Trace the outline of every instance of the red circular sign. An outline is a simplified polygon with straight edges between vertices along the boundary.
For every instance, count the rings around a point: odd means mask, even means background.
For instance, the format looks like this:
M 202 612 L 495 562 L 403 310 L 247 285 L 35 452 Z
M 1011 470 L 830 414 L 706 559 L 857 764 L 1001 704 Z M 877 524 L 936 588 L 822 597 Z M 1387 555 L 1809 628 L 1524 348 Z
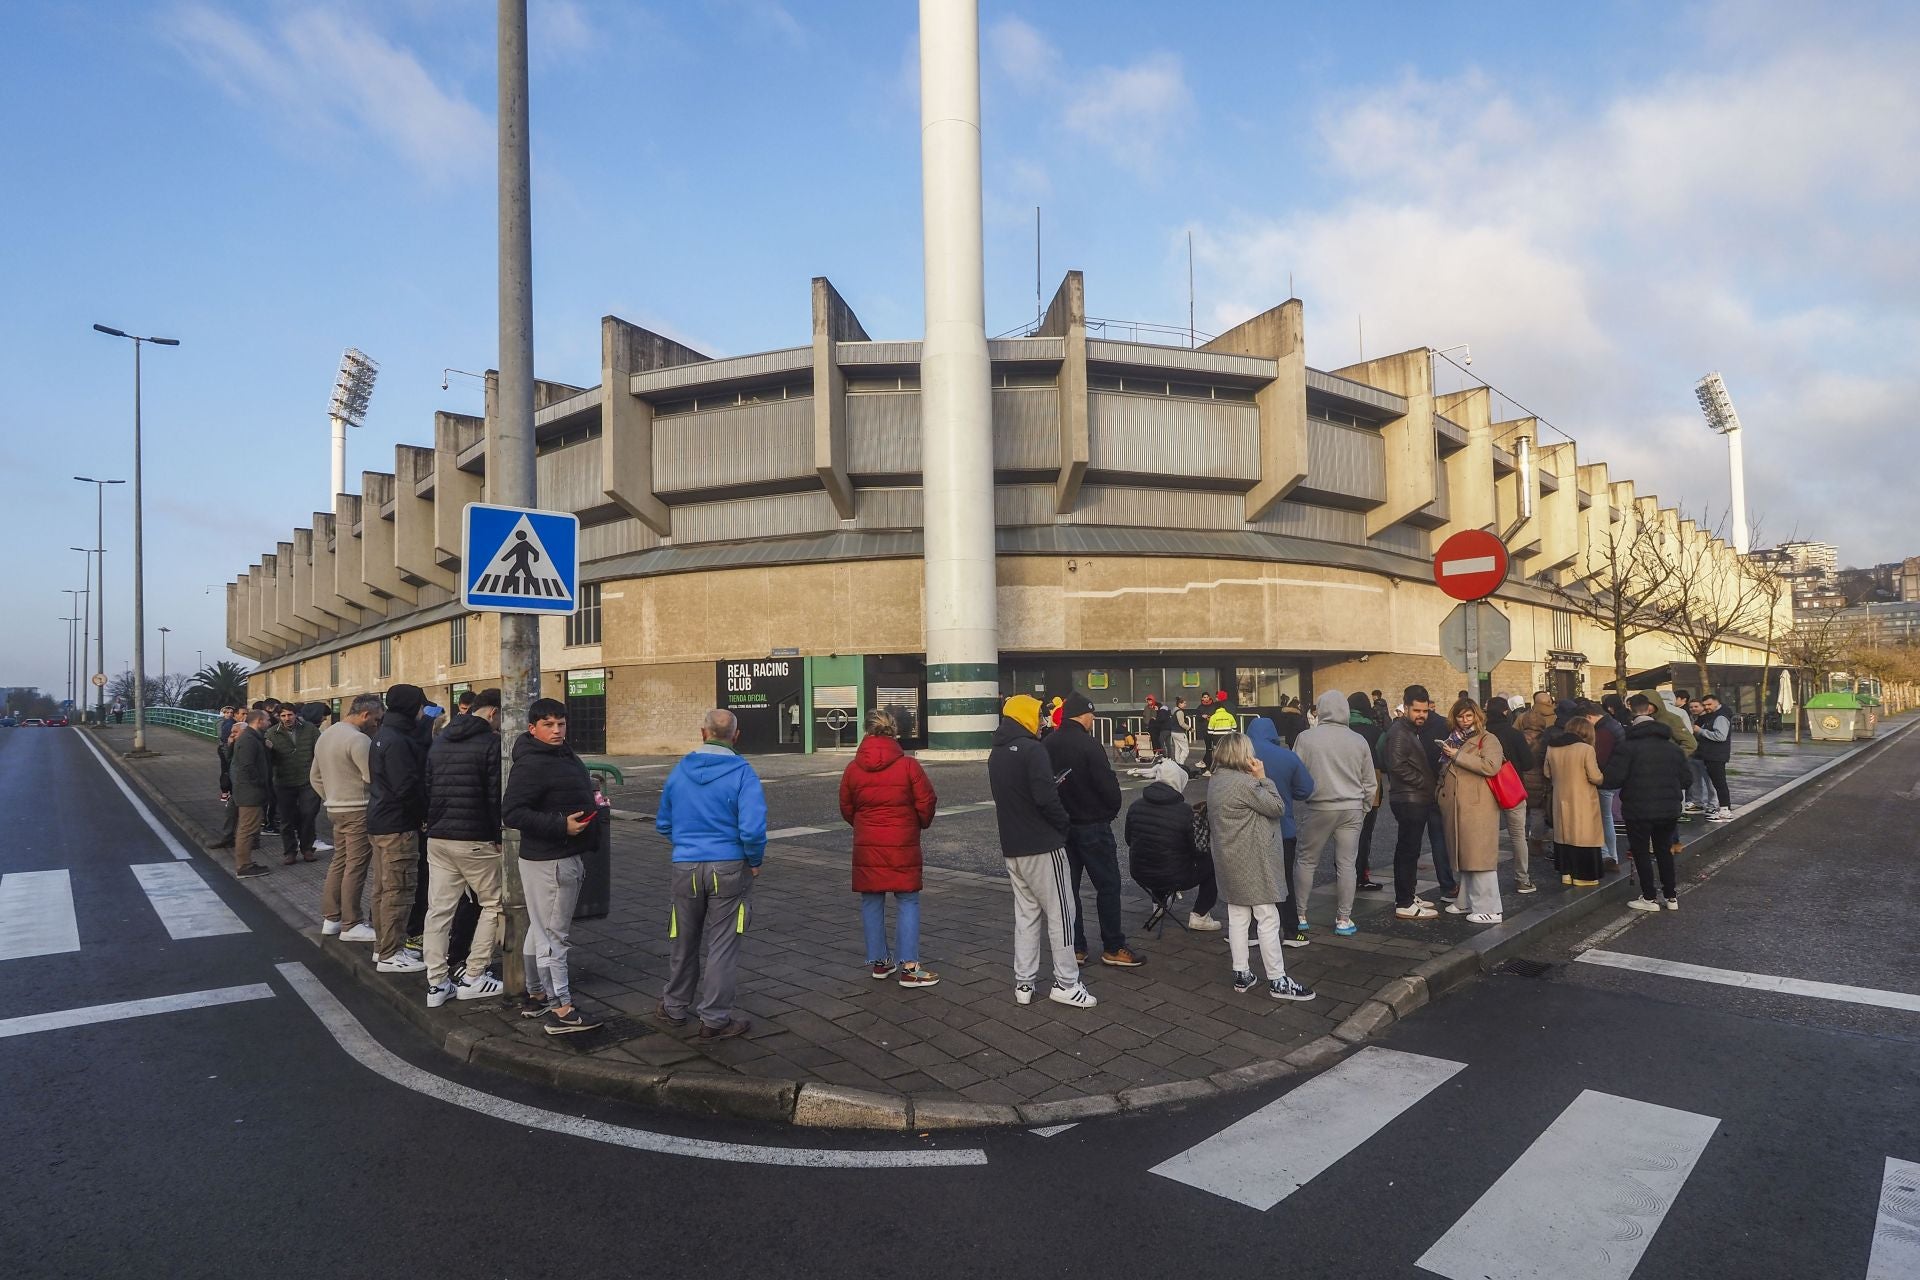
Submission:
M 1480 530 L 1467 530 L 1452 535 L 1441 546 L 1434 556 L 1434 580 L 1446 595 L 1462 601 L 1476 601 L 1491 595 L 1507 577 L 1510 558 L 1504 543 L 1494 534 Z

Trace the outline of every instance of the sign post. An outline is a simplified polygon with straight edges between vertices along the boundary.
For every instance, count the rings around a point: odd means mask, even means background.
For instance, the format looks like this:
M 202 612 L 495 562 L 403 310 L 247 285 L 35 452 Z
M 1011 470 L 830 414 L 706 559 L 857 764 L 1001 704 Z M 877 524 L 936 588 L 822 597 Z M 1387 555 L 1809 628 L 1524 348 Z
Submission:
M 1498 536 L 1483 530 L 1466 530 L 1449 537 L 1434 555 L 1434 581 L 1445 594 L 1463 602 L 1441 627 L 1442 650 L 1467 674 L 1470 688 L 1477 700 L 1483 700 L 1482 667 L 1491 668 L 1504 658 L 1511 643 L 1506 618 L 1493 608 L 1486 611 L 1492 617 L 1483 617 L 1481 601 L 1494 593 L 1507 576 L 1510 561 L 1506 547 Z M 1492 645 L 1484 645 L 1483 626 L 1496 620 L 1499 636 L 1498 652 Z M 1459 639 L 1456 649 L 1449 628 L 1457 628 Z

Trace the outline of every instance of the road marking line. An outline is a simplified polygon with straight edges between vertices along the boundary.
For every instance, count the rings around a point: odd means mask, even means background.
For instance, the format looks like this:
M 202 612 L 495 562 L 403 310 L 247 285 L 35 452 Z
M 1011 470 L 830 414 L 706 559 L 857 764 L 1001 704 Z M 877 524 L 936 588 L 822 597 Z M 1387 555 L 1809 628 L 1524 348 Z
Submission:
M 1043 1138 L 1049 1138 L 1077 1127 L 1077 1122 L 1029 1129 L 1030 1133 Z
M 774 830 L 766 832 L 766 838 L 770 840 L 784 839 L 825 833 L 825 829 L 807 826 L 797 826 Z
M 267 984 L 259 983 L 40 1014 L 0 1019 L 0 1038 L 52 1030 L 65 1029 L 157 1014 L 274 998 L 275 992 Z
M 1457 576 L 1461 575 L 1493 572 L 1497 567 L 1496 557 L 1491 556 L 1468 557 L 1442 561 L 1439 567 L 1441 576 Z
M 988 1162 L 983 1149 L 927 1150 L 839 1150 L 759 1146 L 688 1138 L 603 1123 L 518 1103 L 449 1081 L 405 1062 L 378 1043 L 342 1004 L 302 963 L 290 962 L 275 966 L 349 1056 L 371 1071 L 393 1083 L 444 1102 L 510 1123 L 643 1151 L 721 1161 L 805 1168 L 909 1168 L 982 1166 Z
M 1576 961 L 1633 971 L 1670 976 L 1749 989 L 1916 1012 L 1920 1012 L 1920 995 L 1725 969 L 1602 950 L 1590 950 L 1573 957 Z
M 1441 1084 L 1466 1067 L 1463 1063 L 1372 1046 L 1191 1148 L 1155 1166 L 1152 1172 L 1265 1212 L 1342 1159 Z
M 249 928 L 226 905 L 191 864 L 169 863 L 132 864 L 131 869 L 171 938 L 179 940 L 250 932 Z
M 1558 1280 L 1628 1280 L 1720 1122 L 1716 1118 L 1585 1090 L 1419 1260 L 1417 1266 L 1452 1280 L 1514 1280 L 1551 1274 Z
M 1885 1162 L 1882 1192 L 1877 1214 L 1866 1280 L 1909 1280 L 1920 1273 L 1920 1164 L 1888 1157 Z
M 94 756 L 122 794 L 176 860 L 190 860 L 192 855 L 159 821 L 143 801 L 137 797 L 129 785 L 93 743 L 89 734 L 80 730 L 79 739 Z
M 69 873 L 66 869 L 0 874 L 0 960 L 14 959 L 80 951 L 80 944 Z

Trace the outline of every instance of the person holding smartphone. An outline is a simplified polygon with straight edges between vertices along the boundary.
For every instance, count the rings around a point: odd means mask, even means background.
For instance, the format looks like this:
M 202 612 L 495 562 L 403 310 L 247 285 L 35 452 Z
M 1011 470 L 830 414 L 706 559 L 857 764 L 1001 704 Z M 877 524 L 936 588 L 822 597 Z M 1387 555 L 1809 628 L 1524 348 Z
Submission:
M 526 901 L 528 933 L 525 955 L 527 990 L 521 1016 L 543 1018 L 546 1033 L 556 1035 L 584 1032 L 602 1025 L 573 1005 L 567 963 L 570 946 L 570 927 L 584 877 L 582 855 L 592 844 L 589 828 L 597 816 L 594 785 L 584 765 L 566 741 L 567 707 L 556 699 L 541 698 L 528 708 L 529 729 L 512 745 L 512 765 L 501 807 L 502 824 L 521 833 L 518 865 Z

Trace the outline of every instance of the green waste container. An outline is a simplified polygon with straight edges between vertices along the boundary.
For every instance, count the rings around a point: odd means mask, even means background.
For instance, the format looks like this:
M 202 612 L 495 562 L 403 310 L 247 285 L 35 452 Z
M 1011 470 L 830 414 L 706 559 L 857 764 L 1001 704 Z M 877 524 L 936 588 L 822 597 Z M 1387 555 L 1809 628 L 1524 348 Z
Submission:
M 1862 732 L 1859 726 L 1867 718 L 1860 701 L 1854 694 L 1845 692 L 1828 692 L 1815 695 L 1806 701 L 1810 735 L 1817 741 L 1845 742 L 1870 735 L 1871 731 Z
M 1860 708 L 1855 720 L 1855 737 L 1861 739 L 1871 739 L 1875 734 L 1880 715 L 1881 703 L 1879 698 L 1871 694 L 1857 694 L 1856 698 Z

